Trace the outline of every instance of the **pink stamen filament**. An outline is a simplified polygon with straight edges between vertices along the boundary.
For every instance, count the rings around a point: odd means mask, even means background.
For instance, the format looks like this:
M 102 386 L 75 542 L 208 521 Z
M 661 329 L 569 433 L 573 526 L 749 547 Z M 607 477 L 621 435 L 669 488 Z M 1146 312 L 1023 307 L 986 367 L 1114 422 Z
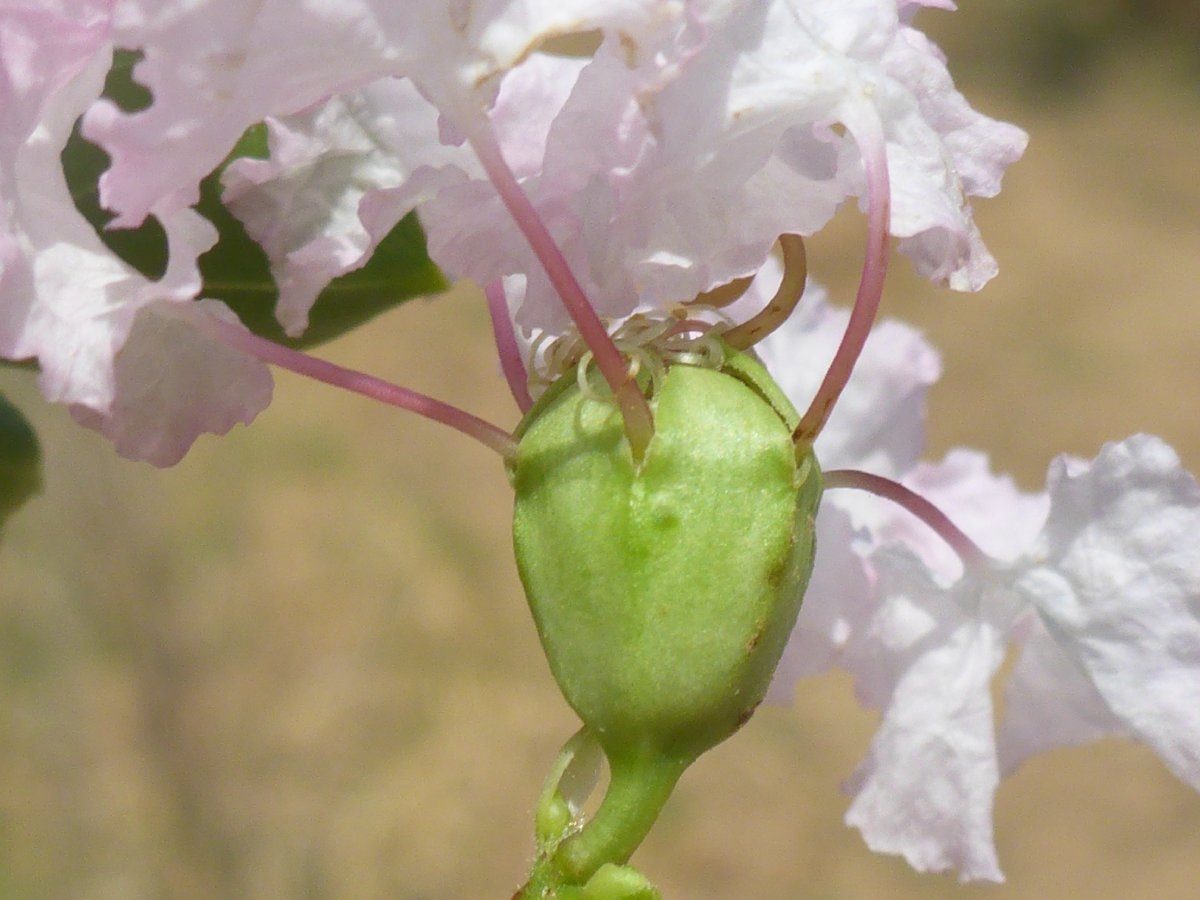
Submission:
M 528 375 L 522 358 L 509 313 L 502 281 L 498 278 L 485 287 L 484 291 L 493 327 L 493 333 L 502 369 L 515 401 L 522 413 L 527 413 L 534 403 L 528 388 Z
M 222 341 L 262 361 L 314 379 L 406 410 L 449 426 L 487 446 L 509 461 L 515 456 L 517 444 L 512 435 L 492 424 L 446 403 L 369 375 L 342 367 L 262 338 L 239 326 L 210 316 L 205 325 Z
M 868 231 L 866 255 L 854 306 L 841 343 L 819 389 L 796 429 L 792 438 L 797 444 L 811 444 L 824 426 L 851 374 L 875 320 L 881 299 L 888 259 L 888 230 L 890 215 L 890 188 L 884 135 L 878 119 L 864 117 L 862 132 L 854 135 L 863 153 L 866 188 Z
M 825 489 L 848 488 L 862 490 L 893 502 L 915 516 L 931 529 L 954 550 L 967 568 L 985 567 L 991 564 L 991 558 L 953 522 L 945 513 L 924 497 L 894 480 L 857 470 L 843 469 L 823 472 L 822 483 Z
M 625 431 L 635 459 L 640 459 L 653 434 L 653 419 L 648 405 L 635 379 L 629 375 L 625 362 L 536 209 L 524 192 L 504 158 L 489 125 L 474 128 L 468 139 L 490 180 L 544 268 L 615 397 L 624 419 Z

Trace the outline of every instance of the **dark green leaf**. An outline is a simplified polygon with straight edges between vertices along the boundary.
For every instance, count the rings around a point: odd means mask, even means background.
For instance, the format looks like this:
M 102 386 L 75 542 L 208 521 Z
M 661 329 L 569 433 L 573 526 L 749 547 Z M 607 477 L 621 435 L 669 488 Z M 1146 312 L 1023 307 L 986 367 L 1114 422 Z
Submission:
M 0 393 L 0 525 L 29 499 L 40 491 L 42 485 L 40 448 L 35 432 L 23 415 Z

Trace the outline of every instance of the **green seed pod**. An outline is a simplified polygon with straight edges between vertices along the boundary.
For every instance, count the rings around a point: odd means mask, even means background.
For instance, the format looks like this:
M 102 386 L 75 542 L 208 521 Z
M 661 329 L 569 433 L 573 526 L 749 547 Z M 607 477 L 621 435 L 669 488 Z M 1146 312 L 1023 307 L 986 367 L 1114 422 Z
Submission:
M 632 458 L 620 414 L 599 382 L 582 392 L 571 374 L 550 387 L 518 429 L 519 447 L 509 473 L 515 491 L 514 540 L 519 571 L 550 667 L 564 695 L 608 756 L 611 785 L 596 818 L 560 848 L 563 868 L 583 880 L 605 862 L 623 863 L 641 840 L 679 775 L 695 758 L 736 731 L 760 704 L 793 626 L 813 561 L 813 522 L 820 493 L 820 474 L 810 449 L 796 450 L 791 437 L 798 415 L 760 364 L 749 356 L 729 349 L 720 369 L 677 364 L 667 368 L 650 399 L 656 431 L 640 462 Z

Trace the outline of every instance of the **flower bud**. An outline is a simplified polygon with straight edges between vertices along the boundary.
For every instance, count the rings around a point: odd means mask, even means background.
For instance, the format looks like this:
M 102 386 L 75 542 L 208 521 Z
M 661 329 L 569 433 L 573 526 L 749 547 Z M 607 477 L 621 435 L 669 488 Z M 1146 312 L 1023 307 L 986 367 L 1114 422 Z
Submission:
M 641 460 L 634 460 L 623 432 L 621 415 L 598 378 L 583 391 L 570 374 L 552 386 L 529 413 L 518 432 L 519 448 L 509 472 L 515 490 L 514 539 L 519 570 L 549 665 L 563 693 L 609 758 L 611 777 L 609 796 L 630 792 L 617 781 L 658 782 L 644 792 L 660 807 L 678 775 L 698 756 L 736 731 L 760 704 L 796 618 L 812 564 L 814 518 L 820 494 L 819 470 L 809 448 L 796 449 L 791 434 L 799 417 L 760 364 L 746 354 L 729 350 L 719 370 L 675 363 L 664 371 L 650 400 L 656 430 Z M 605 861 L 623 862 L 642 837 L 627 847 L 614 838 L 608 842 L 615 859 L 578 860 L 581 877 Z

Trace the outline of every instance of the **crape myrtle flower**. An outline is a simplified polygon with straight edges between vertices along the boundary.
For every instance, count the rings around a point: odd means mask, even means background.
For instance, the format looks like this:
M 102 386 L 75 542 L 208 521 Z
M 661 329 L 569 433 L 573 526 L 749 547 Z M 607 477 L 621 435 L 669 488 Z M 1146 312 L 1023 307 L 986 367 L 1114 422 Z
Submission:
M 977 288 L 996 270 L 975 229 L 966 196 L 990 196 L 1025 143 L 1021 131 L 977 114 L 954 89 L 939 52 L 906 20 L 918 4 L 889 2 L 664 2 L 653 0 L 392 3 L 381 0 L 332 0 L 307 4 L 125 0 L 4 0 L 2 80 L 0 354 L 38 360 L 47 397 L 70 404 L 85 423 L 102 429 L 125 455 L 170 465 L 202 434 L 251 420 L 269 401 L 269 376 L 253 361 L 223 351 L 193 320 L 222 314 L 190 303 L 202 288 L 194 261 L 216 240 L 212 227 L 192 210 L 200 180 L 222 162 L 245 128 L 266 120 L 272 136 L 271 160 L 234 164 L 226 174 L 230 205 L 269 254 L 280 291 L 278 318 L 292 335 L 303 331 L 309 307 L 323 281 L 364 264 L 375 245 L 406 212 L 419 208 L 434 258 L 447 274 L 486 283 L 517 273 L 530 282 L 516 317 L 523 328 L 563 328 L 569 321 L 556 289 L 506 212 L 493 182 L 502 158 L 531 197 L 594 309 L 605 317 L 625 316 L 636 305 L 665 306 L 755 271 L 780 233 L 812 234 L 850 197 L 866 195 L 865 161 L 887 162 L 893 190 L 889 228 L 924 273 L 960 288 Z M 73 206 L 58 158 L 79 115 L 86 135 L 113 158 L 100 183 L 100 199 L 122 229 L 156 216 L 169 237 L 169 273 L 151 283 L 103 249 Z M 149 108 L 130 113 L 98 97 L 114 46 L 142 52 L 134 77 L 154 95 Z M 545 39 L 572 32 L 599 32 L 604 42 L 586 62 L 534 52 Z
M 1049 468 L 1046 492 L 1030 496 L 990 471 L 984 454 L 959 448 L 938 463 L 922 462 L 924 392 L 940 374 L 937 354 L 914 330 L 885 320 L 876 328 L 815 450 L 825 466 L 880 473 L 897 479 L 963 528 L 932 529 L 916 515 L 859 492 L 831 490 L 823 499 L 818 519 L 815 567 L 797 625 L 771 687 L 773 700 L 788 702 L 799 678 L 840 666 L 855 678 L 856 694 L 864 704 L 884 711 L 867 757 L 844 787 L 854 797 L 846 817 L 876 850 L 902 854 L 919 871 L 955 870 L 965 879 L 1003 880 L 992 836 L 992 799 L 1000 779 L 1037 752 L 1117 735 L 1139 739 L 1155 750 L 1178 777 L 1200 791 L 1200 563 L 1192 535 L 1200 525 L 1200 489 L 1170 447 L 1145 434 L 1105 446 L 1094 461 L 1060 457 Z M 800 401 L 816 387 L 808 361 L 827 358 L 847 315 L 810 290 L 800 311 L 758 348 L 783 388 Z M 1011 645 L 1020 651 L 1005 686 L 1005 715 L 997 728 L 989 687 Z
M 875 320 L 891 236 L 921 274 L 959 290 L 978 290 L 997 270 L 973 222 L 969 198 L 991 196 L 1026 142 L 1022 131 L 974 112 L 954 88 L 939 50 L 909 23 L 918 7 L 953 4 L 904 0 L 674 0 L 511 0 L 396 3 L 390 0 L 242 3 L 237 0 L 0 0 L 0 355 L 38 361 L 43 392 L 110 437 L 122 454 L 167 466 L 182 457 L 198 435 L 250 421 L 270 400 L 269 361 L 361 391 L 449 423 L 510 456 L 513 437 L 462 412 L 264 342 L 203 293 L 196 259 L 216 241 L 215 229 L 193 210 L 201 180 L 221 163 L 248 127 L 267 123 L 270 158 L 236 160 L 223 172 L 224 200 L 267 254 L 280 292 L 276 316 L 290 335 L 303 333 L 314 298 L 331 278 L 360 267 L 400 218 L 416 209 L 428 234 L 430 255 L 449 276 L 485 284 L 504 366 L 523 410 L 532 403 L 519 344 L 577 329 L 617 399 L 634 454 L 654 433 L 650 413 L 603 321 L 674 308 L 759 272 L 779 235 L 813 235 L 851 198 L 865 209 L 870 237 L 853 313 L 829 309 L 814 288 L 792 319 L 759 347 L 775 378 L 804 410 L 796 441 L 813 442 L 826 474 L 813 579 L 774 687 L 783 696 L 797 677 L 839 664 L 855 675 L 861 700 L 884 710 L 880 732 L 848 787 L 854 797 L 848 816 L 875 849 L 902 854 L 919 870 L 957 869 L 964 878 L 1000 878 L 991 835 L 991 801 L 999 776 L 1036 751 L 1117 733 L 1147 741 L 1186 782 L 1200 788 L 1200 562 L 1188 542 L 1196 532 L 1197 487 L 1164 445 L 1144 436 L 1108 446 L 1093 463 L 1056 460 L 1045 497 L 1024 497 L 970 451 L 922 464 L 924 390 L 938 375 L 937 357 L 910 328 Z M 59 157 L 80 115 L 84 133 L 112 157 L 99 196 L 122 228 L 156 217 L 168 235 L 169 267 L 153 282 L 110 254 L 73 205 Z M 140 51 L 135 77 L 154 97 L 148 109 L 128 113 L 99 96 L 115 47 Z M 988 686 L 1010 641 L 1021 646 L 1005 721 L 995 735 Z M 586 58 L 541 52 L 565 34 L 597 35 L 598 45 Z M 895 501 L 889 506 L 845 488 L 854 486 Z

